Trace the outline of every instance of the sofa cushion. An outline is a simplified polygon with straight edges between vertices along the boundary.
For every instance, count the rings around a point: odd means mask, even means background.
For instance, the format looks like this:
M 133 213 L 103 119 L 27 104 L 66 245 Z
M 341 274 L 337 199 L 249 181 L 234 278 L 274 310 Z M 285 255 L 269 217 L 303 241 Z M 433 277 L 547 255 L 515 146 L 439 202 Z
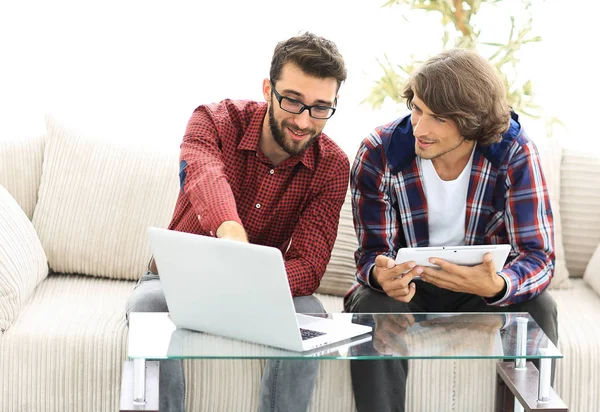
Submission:
M 42 165 L 44 146 L 44 137 L 37 137 L 37 138 L 13 140 L 0 142 L 0 183 L 14 198 L 25 212 L 29 219 L 31 220 L 35 208 L 42 170 Z
M 37 206 L 32 220 L 48 258 L 50 268 L 53 272 L 82 274 L 119 279 L 138 279 L 146 267 L 151 254 L 145 233 L 148 226 L 165 227 L 169 224 L 179 190 L 178 175 L 178 149 L 171 154 L 160 153 L 141 147 L 121 146 L 78 136 L 75 132 L 65 129 L 49 116 L 47 120 L 48 135 L 44 153 L 44 161 Z
M 0 411 L 52 412 L 58 411 L 113 412 L 119 410 L 120 388 L 122 363 L 126 359 L 127 329 L 125 315 L 125 303 L 136 282 L 94 278 L 87 276 L 61 275 L 52 274 L 38 286 L 13 325 L 0 340 Z
M 600 240 L 600 154 L 582 152 L 574 149 L 565 149 L 561 169 L 561 206 L 564 244 L 567 260 L 567 264 L 571 277 L 582 277 L 586 267 Z
M 48 268 L 46 256 L 32 224 L 20 206 L 4 187 L 0 185 L 0 335 L 7 330 L 16 318 L 25 302 L 30 296 L 35 288 L 48 275 Z
M 353 284 L 355 280 L 355 274 L 356 268 L 354 258 L 354 253 L 358 247 L 358 243 L 354 229 L 353 222 L 351 199 L 350 191 L 348 190 L 345 201 L 341 210 L 337 237 L 331 254 L 331 258 L 317 292 L 321 293 L 339 296 L 344 296 Z
M 562 216 L 560 208 L 561 190 L 561 166 L 563 149 L 558 139 L 542 139 L 536 143 L 540 156 L 543 172 L 546 179 L 547 186 L 549 193 L 554 220 L 555 254 L 555 272 L 550 284 L 550 289 L 567 289 L 571 287 L 569 278 L 570 274 L 566 264 L 565 251 L 563 241 Z
M 596 249 L 586 268 L 583 278 L 584 282 L 590 286 L 599 296 L 600 294 L 600 243 Z

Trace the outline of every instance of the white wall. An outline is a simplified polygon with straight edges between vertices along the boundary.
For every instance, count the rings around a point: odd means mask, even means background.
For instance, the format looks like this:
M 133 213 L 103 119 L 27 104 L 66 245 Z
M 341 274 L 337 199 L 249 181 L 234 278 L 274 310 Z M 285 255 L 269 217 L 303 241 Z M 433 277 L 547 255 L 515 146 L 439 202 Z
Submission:
M 413 53 L 430 53 L 436 46 L 440 31 L 436 18 L 413 16 L 410 23 L 403 20 L 397 8 L 381 8 L 382 0 L 273 0 L 173 1 L 169 2 L 112 0 L 92 2 L 60 0 L 42 1 L 0 1 L 0 139 L 32 136 L 44 133 L 44 113 L 53 114 L 67 126 L 92 136 L 177 149 L 190 114 L 199 104 L 230 98 L 261 99 L 262 78 L 267 77 L 272 50 L 277 42 L 307 29 L 335 41 L 347 62 L 349 77 L 340 92 L 339 109 L 325 130 L 352 156 L 360 141 L 373 126 L 390 121 L 404 108 L 389 104 L 382 110 L 373 112 L 368 105 L 360 105 L 379 73 L 376 60 L 386 53 L 398 63 Z M 592 105 L 599 90 L 597 84 L 588 84 L 598 71 L 593 65 L 592 39 L 600 38 L 596 17 L 600 8 L 593 0 L 581 0 L 567 7 L 566 2 L 547 0 L 536 8 L 536 30 L 544 36 L 544 43 L 522 53 L 523 73 L 534 77 L 539 103 L 545 107 L 549 116 L 559 115 L 567 125 L 570 143 L 592 146 L 598 140 Z M 503 30 L 502 18 L 494 14 L 488 24 L 496 30 Z

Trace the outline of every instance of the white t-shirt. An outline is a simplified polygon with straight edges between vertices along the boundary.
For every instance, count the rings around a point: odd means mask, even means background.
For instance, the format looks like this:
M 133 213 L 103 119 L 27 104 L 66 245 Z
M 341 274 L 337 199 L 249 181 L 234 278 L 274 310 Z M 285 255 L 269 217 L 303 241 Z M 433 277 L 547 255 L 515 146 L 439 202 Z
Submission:
M 455 180 L 445 181 L 439 177 L 431 160 L 421 159 L 422 174 L 424 190 L 427 202 L 429 237 L 429 246 L 453 246 L 464 245 L 466 210 L 466 203 L 474 150 L 473 150 L 469 160 L 459 176 Z

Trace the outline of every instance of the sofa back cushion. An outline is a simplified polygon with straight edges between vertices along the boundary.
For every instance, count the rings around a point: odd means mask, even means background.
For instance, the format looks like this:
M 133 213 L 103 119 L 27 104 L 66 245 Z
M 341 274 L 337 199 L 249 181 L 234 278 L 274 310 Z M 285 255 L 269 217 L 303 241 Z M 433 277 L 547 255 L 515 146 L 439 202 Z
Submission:
M 572 277 L 582 277 L 589 261 L 600 241 L 600 154 L 587 153 L 573 149 L 565 149 L 561 169 L 561 206 L 564 235 L 564 245 L 566 253 L 566 262 Z
M 355 280 L 355 276 L 356 268 L 354 258 L 354 253 L 358 247 L 358 243 L 354 229 L 353 220 L 350 189 L 348 190 L 341 211 L 337 237 L 332 251 L 331 258 L 317 292 L 322 293 L 340 296 L 344 296 L 353 284 Z
M 42 165 L 44 146 L 44 137 L 37 137 L 38 138 L 12 140 L 0 142 L 0 183 L 12 196 L 16 200 L 31 221 L 36 204 L 42 169 Z
M 93 276 L 133 280 L 139 278 L 147 266 L 150 255 L 146 232 L 148 226 L 166 227 L 170 221 L 179 189 L 178 178 L 178 152 L 167 154 L 136 147 L 121 146 L 79 136 L 75 132 L 65 129 L 52 118 L 47 117 L 48 134 L 44 154 L 44 160 L 38 200 L 32 221 L 47 255 L 50 268 L 53 272 L 83 274 Z
M 550 289 L 567 289 L 572 286 L 569 279 L 570 275 L 566 262 L 563 235 L 562 215 L 560 203 L 561 195 L 561 167 L 563 152 L 559 139 L 553 139 L 541 138 L 536 144 L 540 157 L 543 172 L 545 177 L 550 198 L 554 221 L 555 255 L 555 270 L 553 278 L 550 284 Z
M 24 302 L 29 298 L 36 286 L 45 279 L 48 273 L 48 268 L 46 256 L 32 224 L 22 208 L 4 187 L 0 185 L 0 335 L 7 330 L 17 316 Z

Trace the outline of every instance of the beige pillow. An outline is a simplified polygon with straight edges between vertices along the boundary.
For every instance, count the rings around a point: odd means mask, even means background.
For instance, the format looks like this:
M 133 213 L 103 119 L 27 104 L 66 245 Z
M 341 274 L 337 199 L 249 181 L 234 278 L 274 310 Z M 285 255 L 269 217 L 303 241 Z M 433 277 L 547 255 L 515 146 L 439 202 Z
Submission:
M 317 292 L 339 296 L 344 296 L 353 284 L 355 280 L 355 276 L 356 268 L 354 258 L 354 253 L 358 247 L 358 243 L 354 229 L 353 222 L 351 198 L 350 191 L 348 190 L 345 201 L 342 207 L 341 211 L 337 237 L 332 251 L 331 258 Z
M 31 221 L 35 208 L 41 175 L 44 146 L 44 137 L 38 137 L 29 139 L 17 139 L 0 142 L 0 183 L 13 197 L 21 206 Z
M 560 198 L 564 236 L 564 245 L 567 259 L 567 263 L 571 277 L 582 277 L 589 261 L 600 240 L 600 155 L 591 151 L 585 152 L 580 149 L 565 149 L 561 166 L 561 200 Z
M 25 213 L 16 201 L 3 186 L 0 186 L 0 334 L 7 330 L 18 315 L 23 304 L 32 293 L 36 286 L 44 280 L 48 274 L 48 268 L 46 256 L 33 226 Z
M 566 289 L 571 288 L 570 275 L 566 265 L 565 252 L 563 241 L 562 219 L 560 207 L 561 189 L 561 164 L 563 151 L 559 141 L 556 139 L 544 139 L 535 142 L 540 156 L 542 168 L 546 181 L 549 193 L 554 220 L 555 254 L 555 269 L 554 276 L 550 284 L 550 289 Z
M 589 285 L 599 296 L 600 294 L 600 243 L 596 249 L 586 268 L 583 278 L 585 283 Z
M 55 272 L 84 274 L 94 276 L 131 280 L 139 278 L 147 266 L 150 254 L 146 231 L 149 226 L 166 227 L 170 222 L 179 190 L 178 171 L 178 146 L 171 153 L 165 154 L 139 147 L 127 147 L 82 137 L 58 124 L 54 119 L 47 117 L 48 134 L 44 154 L 44 161 L 37 204 L 32 221 L 47 254 L 50 268 Z

